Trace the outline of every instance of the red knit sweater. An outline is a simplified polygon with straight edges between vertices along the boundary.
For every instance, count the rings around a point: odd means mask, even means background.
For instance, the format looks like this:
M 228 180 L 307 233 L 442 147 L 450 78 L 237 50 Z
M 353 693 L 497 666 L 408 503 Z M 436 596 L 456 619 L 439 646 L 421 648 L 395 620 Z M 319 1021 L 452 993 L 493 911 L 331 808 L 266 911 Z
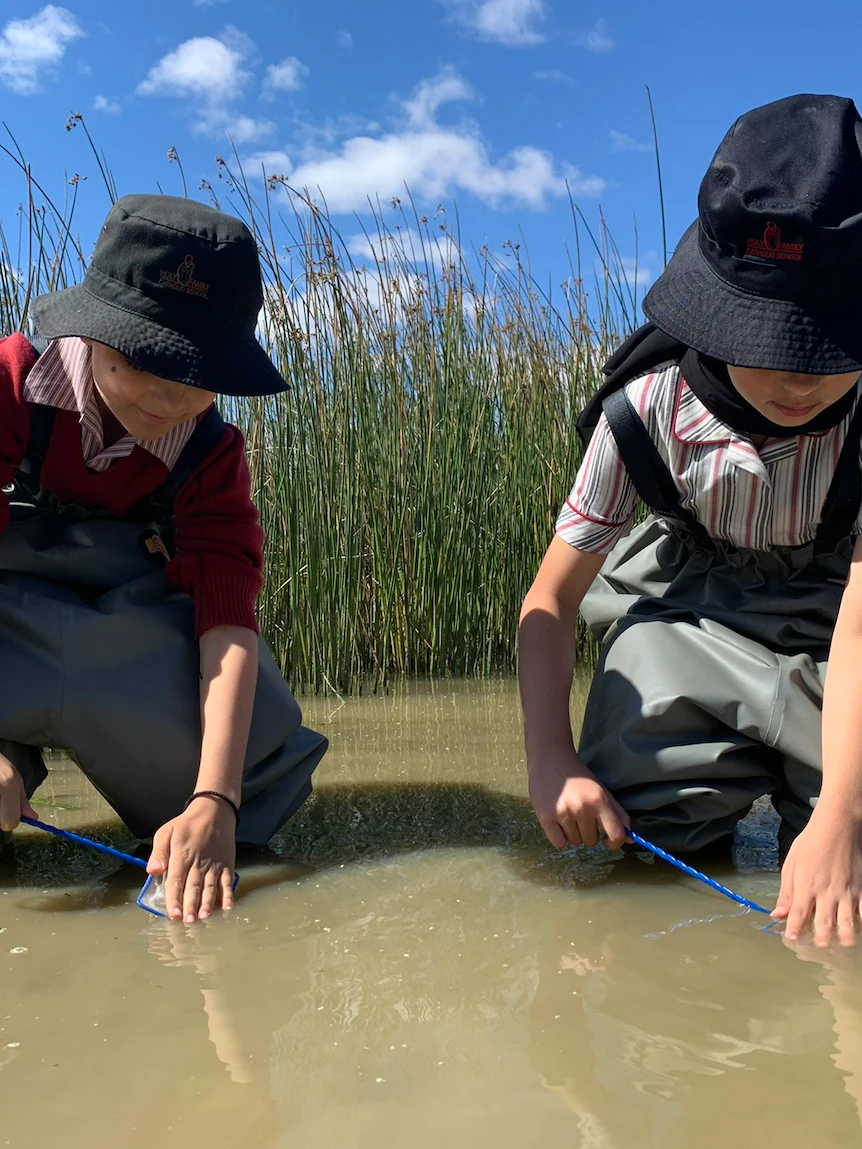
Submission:
M 196 637 L 217 625 L 233 625 L 258 630 L 254 609 L 261 586 L 263 533 L 250 494 L 250 479 L 240 430 L 229 425 L 222 439 L 180 489 L 173 505 L 177 553 L 165 570 L 170 581 L 194 599 Z M 161 488 L 169 474 L 167 466 L 137 444 L 129 456 L 114 461 L 106 471 L 92 472 L 85 466 L 78 413 L 57 409 L 50 445 L 42 469 L 42 485 L 65 502 L 93 509 L 102 509 L 120 520 L 141 500 Z M 0 487 L 11 483 L 29 440 L 32 404 L 23 399 L 23 384 L 37 357 L 29 342 L 19 334 L 0 339 Z M 9 521 L 8 497 L 0 491 L 0 531 Z

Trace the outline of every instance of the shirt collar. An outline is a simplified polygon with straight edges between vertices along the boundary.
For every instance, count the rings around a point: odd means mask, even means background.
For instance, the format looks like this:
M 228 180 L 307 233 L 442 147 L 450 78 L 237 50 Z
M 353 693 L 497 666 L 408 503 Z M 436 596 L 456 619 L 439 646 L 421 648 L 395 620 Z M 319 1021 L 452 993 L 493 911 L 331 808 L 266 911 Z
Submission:
M 109 448 L 105 449 L 101 414 L 97 403 L 93 378 L 91 348 L 79 338 L 69 337 L 53 340 L 31 369 L 25 382 L 23 396 L 28 401 L 78 413 L 82 431 L 82 439 L 95 445 L 96 457 L 107 464 L 110 460 L 130 454 L 137 445 L 158 459 L 172 471 L 183 448 L 197 425 L 197 419 L 188 420 L 174 428 L 160 439 L 141 441 L 127 433 Z M 93 460 L 85 458 L 88 464 Z
M 91 349 L 81 340 L 76 338 L 65 338 L 52 341 L 33 366 L 27 377 L 24 387 L 24 398 L 31 402 L 77 412 L 82 420 L 92 395 Z
M 673 420 L 673 434 L 678 441 L 688 444 L 702 446 L 721 446 L 725 448 L 727 462 L 760 478 L 766 477 L 766 467 L 763 459 L 748 435 L 735 431 L 716 417 L 694 393 L 680 374 Z M 790 439 L 795 451 L 797 441 Z
M 680 373 L 678 383 L 673 420 L 673 432 L 676 439 L 681 442 L 694 445 L 726 444 L 732 442 L 750 443 L 750 436 L 743 432 L 736 431 L 716 417 L 695 394 Z M 830 434 L 834 428 L 809 432 L 804 436 L 789 436 L 786 441 L 797 445 L 799 438 L 820 438 Z M 839 426 L 848 424 L 859 399 Z
M 676 439 L 684 443 L 703 445 L 728 443 L 738 437 L 736 433 L 713 414 L 693 392 L 683 377 L 679 375 L 673 420 L 673 432 Z
M 673 420 L 673 435 L 679 442 L 698 446 L 721 445 L 727 448 L 728 460 L 748 471 L 761 476 L 766 473 L 767 464 L 773 465 L 796 454 L 803 438 L 817 439 L 836 434 L 841 427 L 846 432 L 860 398 L 838 427 L 794 437 L 767 440 L 759 451 L 747 434 L 735 431 L 716 417 L 691 390 L 684 378 L 679 375 Z

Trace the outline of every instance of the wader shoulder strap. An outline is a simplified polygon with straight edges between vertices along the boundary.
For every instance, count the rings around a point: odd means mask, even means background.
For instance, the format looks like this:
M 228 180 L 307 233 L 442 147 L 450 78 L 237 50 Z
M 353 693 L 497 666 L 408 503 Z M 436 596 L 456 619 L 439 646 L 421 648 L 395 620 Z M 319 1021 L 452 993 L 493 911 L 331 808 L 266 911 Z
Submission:
M 648 322 L 627 338 L 601 369 L 606 379 L 592 396 L 577 421 L 577 429 L 583 445 L 587 445 L 601 416 L 605 399 L 635 379 L 650 373 L 658 372 L 679 362 L 688 349 Z
M 50 443 L 56 412 L 55 408 L 40 404 L 34 404 L 32 409 L 29 440 L 21 462 L 16 469 L 15 485 L 19 490 L 26 489 L 28 494 L 33 495 L 38 491 L 40 485 L 41 471 Z M 48 347 L 48 340 L 32 334 L 27 338 L 39 358 Z
M 832 547 L 842 539 L 854 536 L 856 521 L 862 507 L 862 470 L 860 466 L 860 450 L 862 446 L 862 397 L 860 397 L 843 445 L 832 481 L 824 503 L 815 543 Z
M 187 442 L 167 480 L 161 489 L 145 499 L 130 513 L 129 518 L 152 518 L 164 522 L 170 519 L 174 501 L 179 491 L 192 474 L 197 470 L 225 433 L 226 424 L 215 407 L 211 407 L 198 424 Z M 42 467 L 49 448 L 57 410 L 49 405 L 34 404 L 31 413 L 30 435 L 23 459 L 16 469 L 15 486 L 19 493 L 32 498 L 39 492 Z M 47 341 L 34 337 L 29 341 L 40 356 L 47 346 Z
M 143 518 L 164 522 L 170 519 L 175 498 L 180 489 L 224 435 L 226 425 L 214 406 L 199 423 L 183 449 L 175 466 L 162 488 L 139 503 L 127 516 L 133 521 Z M 55 408 L 35 403 L 32 409 L 30 435 L 23 459 L 16 469 L 15 486 L 19 496 L 34 498 L 40 489 L 41 470 L 49 447 L 56 414 Z
M 23 494 L 24 488 L 28 494 L 35 494 L 40 487 L 41 471 L 49 447 L 55 419 L 56 411 L 53 407 L 35 403 L 32 408 L 29 440 L 22 460 L 16 469 L 15 485 Z
M 640 498 L 649 509 L 662 516 L 680 521 L 699 538 L 709 538 L 706 530 L 690 512 L 682 506 L 679 491 L 669 470 L 646 427 L 624 389 L 620 389 L 606 396 L 602 408 L 628 474 Z
M 181 488 L 201 465 L 225 433 L 226 425 L 218 411 L 213 406 L 198 424 L 182 451 L 166 482 L 161 489 L 145 499 L 133 513 L 135 518 L 140 517 L 139 512 L 147 511 L 143 517 L 154 518 L 158 521 L 167 521 L 171 516 L 175 499 Z

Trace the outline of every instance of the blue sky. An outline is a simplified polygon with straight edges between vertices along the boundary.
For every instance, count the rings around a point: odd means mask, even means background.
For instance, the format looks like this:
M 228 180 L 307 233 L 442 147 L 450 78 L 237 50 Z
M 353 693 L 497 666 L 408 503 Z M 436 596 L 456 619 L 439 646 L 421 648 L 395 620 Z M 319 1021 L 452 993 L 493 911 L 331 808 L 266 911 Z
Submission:
M 603 211 L 624 257 L 635 259 L 634 216 L 644 280 L 661 270 L 661 228 L 646 86 L 652 89 L 660 137 L 670 247 L 695 215 L 697 186 L 722 135 L 741 111 L 797 91 L 831 92 L 857 98 L 862 12 L 858 0 L 825 0 L 814 8 L 801 0 L 725 0 L 720 8 L 683 0 L 426 0 L 418 2 L 323 0 L 301 4 L 232 0 L 148 0 L 145 6 L 102 0 L 70 0 L 68 6 L 5 0 L 0 5 L 0 117 L 18 140 L 40 181 L 60 197 L 68 175 L 86 175 L 77 225 L 87 246 L 109 204 L 82 132 L 63 128 L 70 113 L 80 111 L 111 166 L 121 193 L 161 189 L 181 195 L 177 168 L 166 160 L 169 147 L 179 149 L 192 195 L 203 178 L 214 179 L 216 154 L 229 154 L 229 134 L 250 171 L 288 175 L 295 185 L 320 188 L 345 235 L 355 234 L 369 195 L 387 201 L 408 186 L 422 211 L 456 203 L 463 237 L 498 251 L 506 239 L 525 241 L 537 279 L 554 282 L 565 278 L 572 227 L 566 185 L 591 222 Z M 8 231 L 24 190 L 23 181 L 0 154 L 0 217 Z

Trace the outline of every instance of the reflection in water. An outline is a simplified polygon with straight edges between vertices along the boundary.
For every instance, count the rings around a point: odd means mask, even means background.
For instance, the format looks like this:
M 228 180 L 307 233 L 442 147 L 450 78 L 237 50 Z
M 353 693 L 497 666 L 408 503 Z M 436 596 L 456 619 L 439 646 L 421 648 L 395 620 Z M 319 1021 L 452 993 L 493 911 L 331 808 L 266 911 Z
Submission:
M 232 1082 L 246 1084 L 252 1081 L 253 1073 L 239 1041 L 218 969 L 218 956 L 203 932 L 184 927 L 178 928 L 165 920 L 154 924 L 148 946 L 149 952 L 169 967 L 193 969 L 199 981 L 208 1028 L 208 1035 L 218 1059 L 226 1069 Z
M 833 1027 L 836 1038 L 832 1060 L 845 1077 L 845 1088 L 854 1101 L 858 1118 L 862 1124 L 862 1028 L 859 1021 L 862 1016 L 862 980 L 859 976 L 860 968 L 856 954 L 836 949 L 826 951 L 816 948 L 807 938 L 796 942 L 783 939 L 784 945 L 802 960 L 816 964 L 825 971 L 826 977 L 819 987 L 821 995 L 831 1006 L 833 1014 Z
M 15 1104 L 3 1110 L 3 1141 L 11 1145 L 141 1146 L 392 1149 L 514 1149 L 550 1141 L 587 1149 L 773 1144 L 839 1147 L 859 1145 L 862 1080 L 860 957 L 789 946 L 760 930 L 762 922 L 649 858 L 554 854 L 543 841 L 525 799 L 515 689 L 509 684 L 463 684 L 336 705 L 313 699 L 307 717 L 333 739 L 315 798 L 275 844 L 277 857 L 245 857 L 236 912 L 192 927 L 152 919 L 131 905 L 140 876 L 25 830 L 0 867 L 0 1087 Z M 130 841 L 71 768 L 55 771 L 43 799 L 84 809 L 40 811 L 126 848 Z M 769 817 L 762 815 L 747 827 L 737 861 L 715 875 L 766 903 L 777 891 Z

